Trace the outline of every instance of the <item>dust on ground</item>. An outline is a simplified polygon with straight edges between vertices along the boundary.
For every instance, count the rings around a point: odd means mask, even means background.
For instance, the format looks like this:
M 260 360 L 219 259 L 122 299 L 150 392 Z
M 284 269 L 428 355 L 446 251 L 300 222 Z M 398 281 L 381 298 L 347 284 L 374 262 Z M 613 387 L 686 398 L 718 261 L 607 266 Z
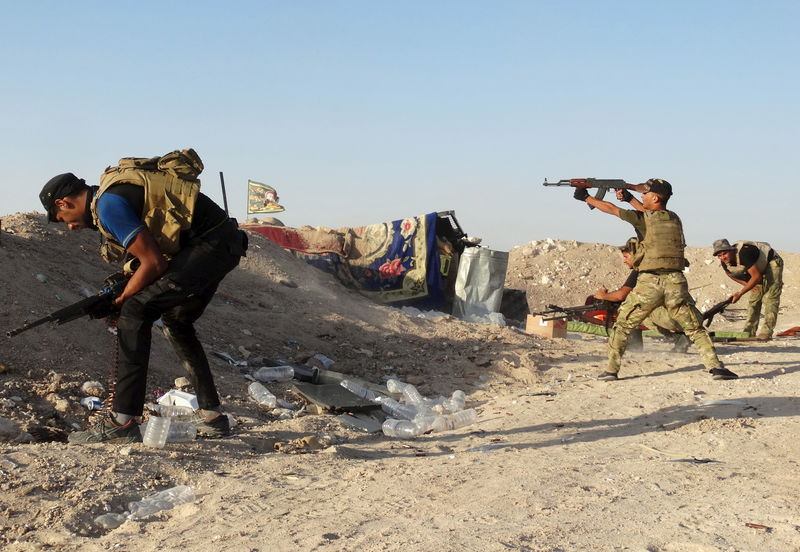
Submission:
M 312 414 L 286 384 L 270 384 L 271 390 L 300 409 L 283 420 L 247 399 L 245 370 L 209 355 L 225 409 L 237 420 L 236 434 L 230 439 L 173 444 L 158 450 L 143 445 L 74 447 L 58 441 L 89 416 L 80 403 L 84 381 L 107 382 L 114 338 L 99 321 L 80 320 L 58 327 L 43 326 L 2 342 L 0 383 L 0 546 L 7 550 L 498 550 L 507 551 L 627 550 L 670 551 L 797 550 L 800 546 L 796 433 L 798 429 L 800 348 L 794 339 L 718 345 L 718 352 L 739 381 L 712 381 L 695 354 L 671 354 L 669 345 L 646 339 L 644 352 L 626 355 L 619 382 L 603 383 L 591 378 L 606 365 L 603 338 L 570 334 L 567 340 L 549 340 L 492 325 L 469 324 L 449 317 L 417 318 L 371 302 L 259 236 L 251 234 L 251 249 L 240 267 L 225 280 L 197 328 L 208 351 L 224 352 L 237 359 L 284 358 L 298 363 L 319 352 L 337 361 L 334 369 L 377 382 L 392 376 L 416 384 L 425 395 L 446 395 L 461 388 L 480 417 L 474 426 L 402 442 L 344 427 L 332 414 Z M 98 259 L 96 233 L 69 233 L 33 212 L 4 217 L 0 239 L 0 325 L 5 331 L 80 299 L 87 290 L 96 290 L 113 268 Z M 577 306 L 599 286 L 617 287 L 626 274 L 615 247 L 541 239 L 511 250 L 507 286 L 526 290 L 533 311 L 549 303 Z M 107 531 L 92 521 L 103 512 L 124 512 L 128 502 L 181 483 L 193 487 L 196 501 Z M 711 259 L 709 248 L 689 248 L 689 284 L 701 310 L 731 294 L 733 286 Z M 169 344 L 155 331 L 147 397 L 170 388 L 175 378 L 183 375 Z M 779 330 L 799 325 L 797 255 L 783 252 L 786 266 Z M 734 329 L 744 303 L 713 323 L 717 329 Z M 311 450 L 296 445 L 311 435 L 320 446 Z

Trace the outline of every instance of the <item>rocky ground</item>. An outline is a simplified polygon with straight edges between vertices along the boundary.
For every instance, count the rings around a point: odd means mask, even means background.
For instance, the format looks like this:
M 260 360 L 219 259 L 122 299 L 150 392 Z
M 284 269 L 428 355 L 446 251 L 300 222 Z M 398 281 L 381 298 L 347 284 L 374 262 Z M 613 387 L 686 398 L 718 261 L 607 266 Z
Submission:
M 800 350 L 795 339 L 719 345 L 719 352 L 728 367 L 743 377 L 730 383 L 710 380 L 694 354 L 672 354 L 667 344 L 647 340 L 644 352 L 628 354 L 618 383 L 601 383 L 591 377 L 604 367 L 604 340 L 572 333 L 565 341 L 532 337 L 512 328 L 466 323 L 449 317 L 413 318 L 395 309 L 375 305 L 254 234 L 247 259 L 224 283 L 197 328 L 207 348 L 243 360 L 281 357 L 298 363 L 319 352 L 337 361 L 333 369 L 379 383 L 391 376 L 416 384 L 426 396 L 462 389 L 480 417 L 474 426 L 404 441 L 358 432 L 329 413 L 314 413 L 286 383 L 269 387 L 298 410 L 284 419 L 247 399 L 247 370 L 210 356 L 225 408 L 238 421 L 233 438 L 170 444 L 162 450 L 138 445 L 76 447 L 62 442 L 67 432 L 85 424 L 89 413 L 80 403 L 85 381 L 107 382 L 114 338 L 99 321 L 78 320 L 59 327 L 43 326 L 2 341 L 0 366 L 0 547 L 9 550 L 499 550 L 560 551 L 573 550 L 724 551 L 800 550 L 800 517 L 796 502 L 798 445 L 790 437 L 797 429 Z M 96 290 L 113 269 L 98 259 L 96 233 L 69 233 L 32 213 L 3 217 L 0 238 L 0 325 L 5 331 L 78 300 L 86 290 Z M 526 290 L 533 311 L 549 303 L 578 305 L 601 284 L 613 289 L 626 275 L 614 246 L 542 239 L 511 250 L 507 286 Z M 107 530 L 93 522 L 100 513 L 126 511 L 127 503 L 174 485 L 191 485 L 196 501 Z M 688 280 L 701 310 L 731 294 L 733 289 L 705 248 L 689 248 Z M 147 396 L 168 390 L 182 371 L 166 341 L 155 335 Z M 787 271 L 779 329 L 799 325 L 797 255 L 783 252 Z M 719 329 L 735 329 L 741 306 L 713 324 Z

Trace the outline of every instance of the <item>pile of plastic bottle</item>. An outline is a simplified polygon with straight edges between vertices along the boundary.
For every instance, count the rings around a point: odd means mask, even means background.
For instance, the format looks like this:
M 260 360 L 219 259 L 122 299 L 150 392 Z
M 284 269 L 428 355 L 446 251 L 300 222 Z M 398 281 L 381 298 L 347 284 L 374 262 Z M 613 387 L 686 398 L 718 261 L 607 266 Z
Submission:
M 390 417 L 385 420 L 382 426 L 382 431 L 387 436 L 410 439 L 429 432 L 437 432 L 457 429 L 475 423 L 477 419 L 477 412 L 473 409 L 465 409 L 465 393 L 460 390 L 454 391 L 450 397 L 429 398 L 422 396 L 413 385 L 391 378 L 385 384 L 390 394 L 401 395 L 401 400 L 373 391 L 352 380 L 345 379 L 341 383 L 342 387 L 362 398 L 380 406 Z

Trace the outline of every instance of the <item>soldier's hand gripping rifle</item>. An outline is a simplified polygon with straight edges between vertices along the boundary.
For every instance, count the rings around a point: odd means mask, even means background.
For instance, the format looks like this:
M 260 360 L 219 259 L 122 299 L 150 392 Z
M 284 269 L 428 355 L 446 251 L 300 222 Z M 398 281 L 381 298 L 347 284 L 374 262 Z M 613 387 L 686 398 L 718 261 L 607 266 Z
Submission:
M 715 315 L 722 313 L 732 302 L 733 298 L 731 296 L 725 300 L 718 303 L 703 313 L 703 320 L 707 328 L 709 327 Z
M 645 183 L 637 184 L 630 184 L 621 179 L 573 178 L 575 179 L 563 179 L 556 182 L 549 182 L 545 179 L 543 186 L 568 186 L 576 188 L 591 189 L 598 189 L 594 197 L 599 200 L 603 199 L 607 191 L 612 189 L 631 190 L 639 193 L 643 193 L 649 190 L 649 186 Z M 590 209 L 595 209 L 590 205 Z
M 7 332 L 7 337 L 12 337 L 21 333 L 48 322 L 54 322 L 57 326 L 85 316 L 92 318 L 105 318 L 114 313 L 116 309 L 113 301 L 122 293 L 129 279 L 120 272 L 109 277 L 105 280 L 103 289 L 95 295 L 83 299 L 75 303 L 32 322 L 26 322 L 20 327 Z

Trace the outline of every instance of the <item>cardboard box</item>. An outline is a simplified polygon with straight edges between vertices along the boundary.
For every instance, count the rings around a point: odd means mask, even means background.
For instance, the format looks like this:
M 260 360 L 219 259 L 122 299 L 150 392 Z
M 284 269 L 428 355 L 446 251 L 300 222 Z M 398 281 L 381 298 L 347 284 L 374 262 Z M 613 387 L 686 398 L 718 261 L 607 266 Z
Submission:
M 545 321 L 542 316 L 527 315 L 526 324 L 526 333 L 549 338 L 566 338 L 567 328 L 567 323 L 566 319 L 549 320 Z

